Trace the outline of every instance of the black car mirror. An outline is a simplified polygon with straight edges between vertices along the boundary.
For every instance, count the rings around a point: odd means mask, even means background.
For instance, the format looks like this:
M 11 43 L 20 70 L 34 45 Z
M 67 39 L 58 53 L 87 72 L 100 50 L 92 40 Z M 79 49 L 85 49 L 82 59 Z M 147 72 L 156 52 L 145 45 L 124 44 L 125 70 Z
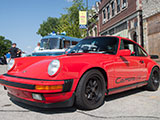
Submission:
M 150 58 L 153 59 L 158 59 L 160 57 L 157 55 L 150 55 Z

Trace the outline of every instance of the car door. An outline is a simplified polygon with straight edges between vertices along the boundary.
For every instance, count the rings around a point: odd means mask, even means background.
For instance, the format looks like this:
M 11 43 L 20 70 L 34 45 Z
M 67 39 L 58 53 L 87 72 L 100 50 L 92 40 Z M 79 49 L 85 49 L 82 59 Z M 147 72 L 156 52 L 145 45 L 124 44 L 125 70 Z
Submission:
M 146 52 L 137 44 L 136 47 L 137 51 L 136 56 L 137 61 L 139 62 L 139 71 L 141 72 L 138 73 L 140 78 L 139 80 L 140 81 L 138 82 L 143 81 L 147 80 L 147 74 L 148 72 L 147 65 L 149 61 L 148 60 L 148 56 Z
M 143 70 L 138 68 L 140 68 L 140 64 L 139 60 L 141 59 L 137 59 L 137 49 L 136 44 L 131 41 L 123 39 L 121 39 L 120 50 L 127 49 L 129 49 L 131 52 L 131 56 L 119 56 L 117 55 L 115 62 L 115 82 L 114 87 L 116 88 L 121 86 L 130 85 L 135 83 L 139 80 L 141 79 L 141 73 L 139 73 Z

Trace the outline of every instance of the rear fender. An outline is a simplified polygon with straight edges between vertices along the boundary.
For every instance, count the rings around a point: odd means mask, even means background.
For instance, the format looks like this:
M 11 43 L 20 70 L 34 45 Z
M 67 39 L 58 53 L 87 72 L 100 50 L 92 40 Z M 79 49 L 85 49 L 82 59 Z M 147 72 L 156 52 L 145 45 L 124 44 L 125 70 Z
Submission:
M 152 70 L 154 67 L 158 67 L 159 70 L 160 68 L 160 67 L 157 63 L 151 62 L 150 62 L 147 67 L 148 69 L 147 79 L 148 81 Z

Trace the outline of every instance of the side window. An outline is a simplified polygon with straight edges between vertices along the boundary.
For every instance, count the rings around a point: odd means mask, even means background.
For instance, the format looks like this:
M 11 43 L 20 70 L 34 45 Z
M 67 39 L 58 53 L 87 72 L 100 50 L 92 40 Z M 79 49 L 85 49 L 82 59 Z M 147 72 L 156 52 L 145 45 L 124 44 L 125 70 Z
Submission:
M 64 48 L 68 48 L 70 45 L 70 41 L 67 40 L 63 41 L 64 47 Z
M 131 50 L 131 56 L 136 56 L 136 46 L 133 42 L 126 40 L 121 40 L 120 50 L 124 49 L 128 49 Z
M 140 47 L 137 45 L 138 53 L 137 57 L 138 56 L 148 56 L 146 52 Z
M 79 42 L 74 41 L 72 41 L 72 45 L 75 45 Z

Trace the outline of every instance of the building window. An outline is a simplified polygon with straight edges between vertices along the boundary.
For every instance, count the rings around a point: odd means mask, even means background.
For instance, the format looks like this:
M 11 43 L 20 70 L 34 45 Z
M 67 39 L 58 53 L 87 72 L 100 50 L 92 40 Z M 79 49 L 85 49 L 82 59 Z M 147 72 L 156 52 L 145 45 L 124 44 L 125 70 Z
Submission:
M 126 8 L 127 4 L 127 0 L 123 0 L 122 9 Z
M 120 0 L 116 0 L 117 4 L 117 14 L 120 10 Z
M 107 6 L 107 13 L 108 21 L 110 18 L 110 8 L 111 7 Z
M 103 13 L 103 23 L 106 22 L 106 10 L 104 8 Z
M 115 27 L 115 33 L 117 33 L 126 29 L 127 29 L 127 22 L 125 22 L 119 25 L 120 26 Z
M 112 35 L 115 33 L 114 28 L 110 30 L 109 29 L 109 34 Z
M 116 15 L 115 14 L 115 7 L 114 0 L 111 4 L 112 12 L 112 16 Z

